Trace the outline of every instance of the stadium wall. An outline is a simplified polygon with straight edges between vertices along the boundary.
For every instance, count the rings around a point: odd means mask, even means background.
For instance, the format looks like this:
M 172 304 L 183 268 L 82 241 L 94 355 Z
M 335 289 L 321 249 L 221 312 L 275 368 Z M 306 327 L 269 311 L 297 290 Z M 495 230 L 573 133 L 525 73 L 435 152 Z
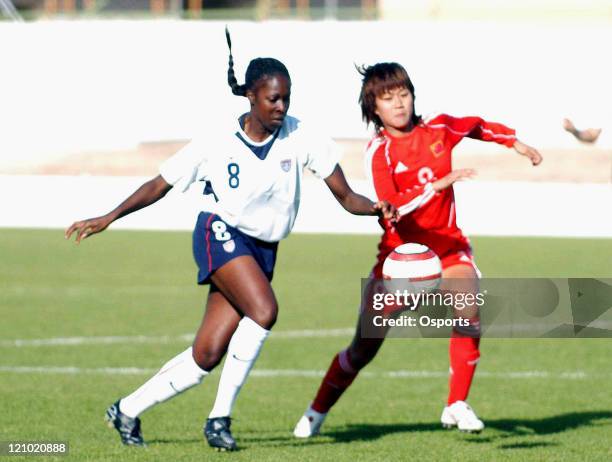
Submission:
M 477 114 L 516 127 L 520 137 L 541 148 L 572 147 L 577 143 L 559 128 L 562 116 L 572 116 L 579 125 L 604 126 L 604 134 L 612 131 L 612 114 L 604 101 L 612 101 L 612 68 L 602 54 L 604 44 L 612 43 L 612 30 L 607 23 L 591 24 L 447 21 L 425 22 L 301 22 L 281 21 L 260 23 L 236 22 L 229 24 L 233 37 L 237 75 L 242 77 L 250 59 L 257 56 L 276 56 L 287 64 L 294 80 L 291 113 L 305 120 L 315 121 L 336 138 L 359 138 L 367 136 L 356 101 L 360 83 L 353 65 L 388 60 L 404 63 L 417 87 L 417 111 L 425 114 L 442 111 L 457 115 Z M 0 22 L 0 43 L 4 44 L 2 52 L 2 103 L 0 107 L 0 151 L 3 159 L 16 160 L 93 149 L 113 149 L 133 146 L 143 141 L 185 139 L 204 129 L 213 117 L 227 117 L 245 111 L 245 100 L 231 95 L 226 83 L 227 51 L 222 22 L 164 20 L 152 21 L 91 21 L 14 23 Z M 610 140 L 601 139 L 599 147 L 611 146 Z M 490 149 L 481 142 L 472 149 Z
M 471 181 L 455 185 L 457 208 L 457 221 L 468 235 L 604 237 L 612 238 L 612 215 L 606 211 L 612 201 L 612 189 L 609 184 L 593 184 Z M 0 197 L 4 198 L 0 223 L 0 227 L 65 228 L 76 220 L 107 213 L 148 178 L 142 177 L 36 176 L 0 175 Z M 380 230 L 375 218 L 351 216 L 339 206 L 323 182 L 312 178 L 306 178 L 302 192 L 302 200 L 294 231 L 314 233 L 347 233 L 379 234 Z M 184 194 L 172 191 L 160 202 L 120 220 L 111 226 L 115 229 L 192 230 L 202 200 L 201 189 L 194 188 Z M 355 190 L 372 197 L 372 192 L 366 180 L 350 181 Z

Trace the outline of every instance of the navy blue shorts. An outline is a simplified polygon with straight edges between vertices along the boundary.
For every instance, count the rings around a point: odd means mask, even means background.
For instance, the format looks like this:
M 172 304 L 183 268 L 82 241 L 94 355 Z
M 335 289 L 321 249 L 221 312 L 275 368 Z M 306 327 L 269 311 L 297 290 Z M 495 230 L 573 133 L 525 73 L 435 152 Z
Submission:
M 278 246 L 277 242 L 272 243 L 259 240 L 247 235 L 224 222 L 218 215 L 206 212 L 200 212 L 193 234 L 193 254 L 199 269 L 198 274 L 198 284 L 210 284 L 212 275 L 215 271 L 234 258 L 245 255 L 249 255 L 253 257 L 269 280 L 272 280 Z

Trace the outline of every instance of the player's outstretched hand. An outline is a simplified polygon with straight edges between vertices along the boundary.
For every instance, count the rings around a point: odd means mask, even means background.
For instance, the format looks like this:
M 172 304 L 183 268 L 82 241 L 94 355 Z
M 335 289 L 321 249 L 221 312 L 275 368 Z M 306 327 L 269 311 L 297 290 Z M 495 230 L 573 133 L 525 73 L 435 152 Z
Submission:
M 516 140 L 513 146 L 516 151 L 520 154 L 529 158 L 533 166 L 539 165 L 542 161 L 542 155 L 534 148 L 518 140 Z
M 373 204 L 372 208 L 375 214 L 383 218 L 392 222 L 396 222 L 399 218 L 399 213 L 394 205 L 393 205 L 387 201 L 380 201 Z
M 588 128 L 580 130 L 576 128 L 572 121 L 566 118 L 564 119 L 562 124 L 564 129 L 568 132 L 572 134 L 576 139 L 582 142 L 588 143 L 592 143 L 596 142 L 598 138 L 601 133 L 601 128 Z
M 65 231 L 65 238 L 70 239 L 73 233 L 76 232 L 76 243 L 79 244 L 81 240 L 106 229 L 112 221 L 105 214 L 105 216 L 93 218 L 75 222 Z
M 466 179 L 470 179 L 476 176 L 476 169 L 467 168 L 465 169 L 460 169 L 454 170 L 439 180 L 432 183 L 434 190 L 437 192 L 447 188 L 457 181 L 461 181 Z
M 570 119 L 564 118 L 562 124 L 563 128 L 568 132 L 576 136 L 578 131 L 573 123 Z

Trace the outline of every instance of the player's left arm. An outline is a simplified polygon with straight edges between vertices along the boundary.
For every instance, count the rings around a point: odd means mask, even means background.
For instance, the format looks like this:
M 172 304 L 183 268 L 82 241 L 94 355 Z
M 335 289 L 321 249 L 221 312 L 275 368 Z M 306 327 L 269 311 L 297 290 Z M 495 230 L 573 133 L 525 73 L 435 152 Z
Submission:
M 517 139 L 513 145 L 514 150 L 518 153 L 526 157 L 531 161 L 533 166 L 537 166 L 541 163 L 543 159 L 541 155 L 538 150 L 524 143 Z
M 464 117 L 458 118 L 443 114 L 430 122 L 432 125 L 437 124 L 441 124 L 445 126 L 453 145 L 457 144 L 463 137 L 467 137 L 483 141 L 494 142 L 515 149 L 515 151 L 529 159 L 534 166 L 539 165 L 542 161 L 542 157 L 538 150 L 524 143 L 517 138 L 515 130 L 499 123 L 486 121 L 479 117 Z
M 346 211 L 356 215 L 375 215 L 394 222 L 398 217 L 398 213 L 395 207 L 387 201 L 382 201 L 374 202 L 362 195 L 358 194 L 351 189 L 340 166 L 336 165 L 332 173 L 327 177 L 324 180 L 336 199 Z

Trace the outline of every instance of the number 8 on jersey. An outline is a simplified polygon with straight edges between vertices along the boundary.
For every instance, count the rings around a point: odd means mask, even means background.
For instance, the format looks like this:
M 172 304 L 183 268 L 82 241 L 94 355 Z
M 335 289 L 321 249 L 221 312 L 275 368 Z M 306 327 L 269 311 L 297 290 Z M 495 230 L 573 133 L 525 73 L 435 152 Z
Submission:
M 239 180 L 238 175 L 240 173 L 240 169 L 238 164 L 234 163 L 229 163 L 231 164 L 228 164 L 227 168 L 229 175 L 229 186 L 232 188 L 238 188 L 239 184 Z

